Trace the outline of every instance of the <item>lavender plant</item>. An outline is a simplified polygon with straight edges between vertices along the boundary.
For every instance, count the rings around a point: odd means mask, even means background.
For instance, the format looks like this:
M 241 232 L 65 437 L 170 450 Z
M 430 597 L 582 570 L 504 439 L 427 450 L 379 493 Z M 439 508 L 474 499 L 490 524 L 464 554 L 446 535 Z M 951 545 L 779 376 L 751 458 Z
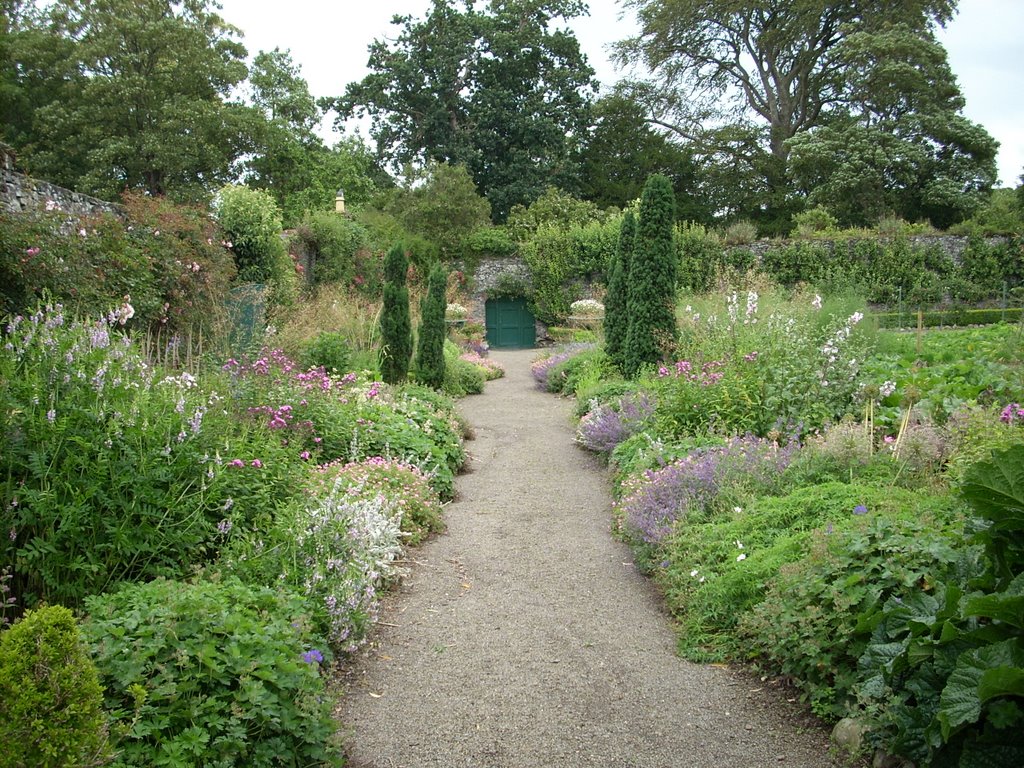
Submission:
M 619 398 L 611 403 L 602 404 L 595 401 L 592 409 L 581 418 L 576 431 L 576 441 L 590 450 L 603 453 L 609 453 L 624 440 L 641 430 L 655 409 L 653 400 L 647 392 L 642 391 Z
M 549 376 L 554 368 L 580 353 L 597 347 L 592 343 L 574 343 L 559 347 L 550 353 L 535 360 L 531 365 L 531 371 L 539 389 L 550 391 Z
M 739 493 L 766 492 L 774 486 L 798 449 L 797 440 L 791 440 L 783 444 L 751 435 L 731 439 L 723 446 L 696 450 L 685 457 L 656 470 L 648 470 L 623 482 L 623 498 L 615 505 L 615 512 L 622 522 L 626 536 L 637 544 L 656 545 L 669 534 L 675 522 L 681 518 L 695 515 L 701 518 L 719 508 L 726 507 Z

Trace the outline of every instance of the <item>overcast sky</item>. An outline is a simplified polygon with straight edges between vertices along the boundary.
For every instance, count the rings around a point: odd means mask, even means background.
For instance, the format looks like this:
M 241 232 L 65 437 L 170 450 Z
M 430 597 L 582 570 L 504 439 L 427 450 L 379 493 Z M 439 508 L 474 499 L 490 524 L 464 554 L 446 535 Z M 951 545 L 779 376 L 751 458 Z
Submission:
M 423 17 L 430 5 L 429 0 L 382 0 L 362 3 L 343 0 L 220 0 L 223 18 L 242 30 L 250 55 L 277 47 L 290 50 L 315 96 L 341 95 L 346 85 L 366 75 L 367 45 L 376 38 L 395 35 L 397 28 L 389 24 L 394 14 Z M 1024 169 L 1024 43 L 1024 0 L 959 0 L 959 15 L 940 35 L 967 102 L 965 115 L 982 125 L 1000 142 L 999 173 L 1003 185 L 1015 186 Z M 618 0 L 590 0 L 591 16 L 572 23 L 582 47 L 603 85 L 619 79 L 615 69 L 608 60 L 607 45 L 630 35 L 636 28 L 631 15 L 621 19 Z

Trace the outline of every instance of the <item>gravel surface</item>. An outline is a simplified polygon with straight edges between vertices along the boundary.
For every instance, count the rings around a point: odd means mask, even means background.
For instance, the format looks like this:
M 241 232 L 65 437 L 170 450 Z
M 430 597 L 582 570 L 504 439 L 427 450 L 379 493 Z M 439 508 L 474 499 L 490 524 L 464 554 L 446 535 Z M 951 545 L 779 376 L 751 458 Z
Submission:
M 651 584 L 634 568 L 628 548 L 609 535 L 611 497 L 602 463 L 573 444 L 570 401 L 536 390 L 528 368 L 535 351 L 495 352 L 491 355 L 506 367 L 507 377 L 487 384 L 486 393 L 461 400 L 459 408 L 475 429 L 476 439 L 466 444 L 472 461 L 457 482 L 458 499 L 446 509 L 448 532 L 410 553 L 411 573 L 390 597 L 373 639 L 336 681 L 344 690 L 338 712 L 352 768 L 535 768 L 546 767 L 655 768 L 741 766 L 833 766 L 826 731 L 800 715 L 783 692 L 740 670 L 691 664 L 676 656 L 672 624 Z

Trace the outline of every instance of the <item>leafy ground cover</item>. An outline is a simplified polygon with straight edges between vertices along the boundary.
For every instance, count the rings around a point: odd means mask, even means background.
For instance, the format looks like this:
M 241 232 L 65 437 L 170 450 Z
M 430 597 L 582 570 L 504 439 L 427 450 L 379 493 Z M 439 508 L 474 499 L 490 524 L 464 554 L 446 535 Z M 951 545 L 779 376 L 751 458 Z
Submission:
M 696 660 L 750 660 L 792 682 L 815 712 L 827 720 L 855 717 L 867 727 L 867 744 L 925 765 L 975 765 L 1020 763 L 1016 735 L 1024 710 L 1024 622 L 1019 614 L 1022 574 L 1020 520 L 1024 507 L 1024 381 L 1021 377 L 1020 326 L 908 334 L 872 329 L 854 298 L 827 299 L 806 290 L 788 294 L 764 286 L 744 285 L 734 291 L 686 298 L 679 305 L 680 334 L 675 358 L 625 382 L 596 346 L 558 348 L 533 364 L 540 387 L 578 397 L 578 443 L 607 457 L 612 471 L 615 531 L 633 546 L 639 564 L 656 580 L 679 624 L 680 652 Z
M 82 636 L 61 629 L 60 644 L 82 652 L 71 686 L 45 676 L 29 687 L 19 682 L 22 666 L 0 664 L 0 686 L 12 693 L 0 702 L 0 718 L 17 731 L 34 702 L 95 701 L 96 679 L 105 691 L 102 713 L 83 719 L 57 719 L 42 753 L 76 740 L 95 755 L 117 752 L 118 765 L 217 765 L 335 764 L 338 753 L 324 680 L 326 665 L 361 646 L 376 615 L 382 590 L 398 578 L 401 552 L 442 527 L 441 504 L 452 497 L 454 476 L 464 461 L 463 426 L 448 395 L 419 385 L 384 385 L 371 373 L 301 366 L 278 348 L 188 374 L 153 367 L 124 327 L 128 303 L 99 319 L 75 319 L 54 305 L 6 323 L 0 358 L 0 531 L 0 579 L 3 625 L 37 606 L 35 623 L 16 622 L 0 638 L 15 653 L 20 632 L 47 632 L 65 619 L 50 617 L 43 605 L 63 604 L 77 611 Z M 465 390 L 483 386 L 484 374 L 468 361 L 453 370 Z M 332 338 L 312 351 L 341 363 L 346 357 Z

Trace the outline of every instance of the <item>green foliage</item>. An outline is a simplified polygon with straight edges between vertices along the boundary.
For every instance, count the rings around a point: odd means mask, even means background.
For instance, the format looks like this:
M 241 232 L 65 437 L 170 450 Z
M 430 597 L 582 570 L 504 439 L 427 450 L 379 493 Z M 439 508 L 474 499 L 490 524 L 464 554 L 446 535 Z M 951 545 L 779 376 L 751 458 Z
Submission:
M 532 287 L 531 309 L 542 322 L 553 324 L 568 316 L 570 303 L 579 297 L 574 282 L 587 278 L 593 279 L 603 275 L 616 248 L 619 225 L 618 220 L 610 219 L 604 222 L 592 222 L 582 225 L 558 226 L 554 224 L 544 224 L 521 246 L 521 254 L 529 268 Z
M 676 336 L 675 308 L 677 259 L 673 244 L 675 205 L 671 184 L 665 176 L 654 175 L 646 182 L 639 211 L 635 241 L 629 271 L 627 308 L 629 321 L 623 356 L 623 372 L 634 378 L 643 366 L 652 364 L 668 355 L 674 345 Z
M 624 215 L 620 228 L 619 240 L 608 270 L 608 283 L 605 301 L 605 314 L 603 323 L 605 352 L 617 368 L 621 370 L 625 367 L 625 344 L 629 327 L 628 301 L 630 280 L 629 275 L 635 238 L 636 221 L 632 211 L 627 211 Z
M 247 419 L 239 421 L 211 385 L 200 386 L 192 375 L 158 376 L 123 332 L 117 318 L 71 322 L 56 308 L 11 321 L 7 327 L 7 347 L 0 349 L 0 505 L 0 526 L 10 534 L 0 539 L 0 563 L 14 565 L 13 591 L 26 608 L 45 600 L 72 606 L 120 581 L 180 575 L 216 556 L 217 527 L 227 508 L 237 504 L 236 523 L 247 526 L 293 496 L 296 473 L 303 471 L 296 451 L 284 448 L 270 430 Z
M 461 351 L 454 343 L 446 339 L 444 343 L 444 378 L 441 391 L 453 398 L 459 398 L 469 394 L 478 394 L 483 392 L 487 377 L 479 367 L 460 358 Z
M 575 396 L 578 391 L 592 388 L 600 381 L 616 375 L 617 369 L 603 349 L 593 348 L 584 350 L 552 366 L 547 374 L 547 388 L 549 392 L 561 393 Z
M 338 746 L 333 743 L 335 729 L 318 662 L 302 658 L 313 639 L 301 631 L 304 604 L 286 593 L 246 586 L 236 581 L 185 583 L 161 581 L 127 586 L 116 593 L 88 601 L 89 619 L 83 627 L 101 676 L 108 711 L 124 734 L 119 747 L 118 766 L 171 765 L 275 766 L 283 763 L 314 766 L 340 765 Z
M 430 387 L 441 389 L 444 381 L 445 367 L 444 342 L 446 337 L 445 313 L 447 306 L 446 294 L 447 284 L 447 272 L 441 264 L 435 264 L 430 273 L 428 283 L 428 291 L 421 301 L 421 322 L 419 332 L 415 367 L 418 380 Z
M 506 228 L 515 242 L 525 242 L 543 226 L 548 225 L 562 228 L 579 227 L 595 222 L 601 221 L 604 217 L 596 204 L 578 198 L 556 187 L 550 186 L 545 189 L 544 193 L 527 205 L 519 204 L 513 206 L 506 223 Z
M 0 741 L 4 746 L 0 756 L 0 767 L 11 768 L 30 765 L 42 768 L 78 768 L 103 765 L 109 760 L 106 718 L 102 710 L 103 698 L 96 667 L 82 642 L 77 624 L 70 610 L 61 606 L 47 606 L 28 613 L 0 636 Z
M 304 347 L 301 362 L 304 368 L 322 367 L 329 373 L 339 375 L 348 371 L 351 350 L 344 336 L 338 333 L 325 331 L 318 334 Z
M 155 196 L 167 194 L 178 199 L 200 200 L 233 177 L 232 165 L 248 148 L 255 115 L 250 108 L 231 100 L 232 92 L 246 78 L 245 49 L 236 37 L 238 30 L 225 23 L 210 0 L 185 3 L 113 1 L 91 4 L 62 0 L 48 5 L 42 14 L 32 15 L 15 54 L 23 93 L 32 114 L 18 119 L 25 132 L 15 138 L 34 174 L 73 189 L 113 200 L 126 188 Z
M 956 234 L 978 236 L 1009 235 L 1019 235 L 1024 233 L 1024 207 L 1019 205 L 1019 195 L 1009 188 L 992 190 L 987 201 L 969 218 L 951 227 L 949 232 Z
M 947 511 L 945 519 L 918 518 L 917 509 L 897 509 L 894 516 L 875 514 L 849 517 L 813 534 L 807 557 L 782 567 L 763 600 L 740 620 L 740 636 L 750 639 L 750 650 L 777 672 L 795 681 L 808 698 L 815 713 L 828 719 L 838 719 L 855 712 L 854 688 L 859 679 L 858 663 L 881 616 L 884 604 L 891 598 L 903 599 L 919 589 L 928 592 L 947 575 L 966 571 L 979 555 L 978 549 L 960 549 L 964 519 Z
M 797 236 L 806 237 L 818 234 L 832 232 L 838 228 L 838 220 L 823 206 L 819 205 L 808 209 L 792 216 Z
M 380 366 L 383 380 L 389 383 L 400 383 L 406 379 L 412 354 L 412 334 L 408 290 L 406 286 L 407 261 L 404 248 L 400 245 L 395 245 L 388 253 L 384 269 L 385 284 L 380 323 L 381 333 Z
M 933 594 L 918 592 L 901 601 L 892 598 L 886 602 L 882 618 L 860 663 L 865 676 L 858 692 L 876 714 L 882 737 L 894 752 L 924 764 L 1014 764 L 1024 758 L 1018 731 L 1024 720 L 1024 578 L 1024 538 L 1024 446 L 1015 446 L 975 465 L 966 475 L 962 493 L 982 522 L 972 540 L 984 547 L 988 566 L 984 574 L 965 573 L 939 584 Z
M 783 497 L 758 497 L 747 506 L 707 519 L 695 515 L 678 520 L 664 548 L 669 564 L 657 575 L 666 587 L 669 605 L 682 624 L 680 647 L 690 658 L 720 658 L 723 653 L 736 649 L 735 628 L 741 616 L 764 599 L 767 586 L 783 565 L 800 561 L 808 553 L 814 529 L 849 520 L 860 505 L 879 515 L 892 515 L 906 509 L 918 514 L 933 507 L 936 500 L 911 491 L 856 484 L 828 483 L 800 488 Z
M 298 238 L 310 255 L 313 266 L 312 279 L 314 283 L 337 283 L 352 284 L 358 275 L 363 280 L 366 270 L 368 235 L 363 226 L 351 219 L 333 212 L 314 212 L 306 215 L 297 232 Z
M 11 256 L 0 260 L 0 313 L 28 314 L 41 299 L 58 301 L 75 314 L 97 316 L 129 300 L 135 312 L 130 327 L 156 329 L 179 334 L 203 331 L 207 339 L 215 338 L 223 315 L 223 302 L 235 270 L 230 254 L 220 243 L 220 235 L 204 211 L 158 199 L 128 195 L 123 220 L 110 215 L 76 218 L 57 210 L 30 216 L 0 213 L 0 251 Z
M 934 30 L 952 17 L 957 3 L 945 0 L 878 7 L 862 0 L 839 7 L 821 2 L 802 3 L 786 12 L 719 0 L 678 4 L 639 0 L 633 4 L 640 20 L 639 35 L 620 44 L 617 55 L 622 64 L 644 64 L 652 76 L 627 85 L 655 122 L 677 129 L 705 168 L 712 210 L 726 210 L 755 220 L 764 234 L 782 234 L 790 229 L 790 217 L 806 194 L 811 205 L 825 204 L 842 223 L 860 217 L 873 222 L 884 210 L 895 210 L 909 220 L 929 218 L 942 227 L 970 213 L 995 178 L 995 144 L 984 129 L 962 117 L 963 99 Z
M 563 24 L 585 12 L 583 4 L 573 1 L 489 4 L 484 10 L 456 0 L 435 0 L 423 20 L 401 15 L 393 19 L 397 28 L 390 40 L 377 39 L 370 45 L 369 74 L 359 82 L 350 84 L 344 96 L 331 102 L 342 121 L 354 115 L 368 114 L 372 122 L 370 132 L 385 157 L 397 168 L 423 161 L 466 165 L 480 194 L 489 201 L 495 221 L 503 221 L 515 204 L 528 204 L 552 184 L 571 189 L 576 180 L 576 164 L 571 161 L 577 138 L 587 131 L 593 72 L 573 35 Z
M 582 196 L 598 206 L 625 209 L 641 197 L 644 181 L 652 174 L 659 173 L 671 178 L 677 202 L 677 218 L 710 224 L 713 212 L 711 203 L 706 193 L 707 183 L 691 149 L 676 141 L 648 120 L 647 105 L 632 95 L 628 89 L 613 87 L 612 91 L 600 97 L 593 105 L 593 125 L 585 137 L 580 154 Z
M 232 244 L 240 279 L 253 282 L 268 282 L 275 279 L 281 253 L 284 249 L 280 237 L 282 226 L 280 211 L 272 197 L 264 192 L 237 185 L 228 185 L 220 190 L 214 202 L 214 211 L 219 225 Z
M 693 292 L 702 292 L 710 290 L 713 286 L 717 270 L 725 261 L 726 255 L 719 238 L 702 225 L 684 222 L 676 226 L 675 243 L 678 260 L 678 285 Z
M 409 176 L 409 186 L 394 190 L 389 194 L 384 209 L 395 216 L 408 232 L 421 237 L 434 246 L 441 258 L 448 261 L 465 256 L 467 240 L 489 225 L 492 205 L 479 193 L 466 166 L 438 162 L 428 164 L 423 170 Z

